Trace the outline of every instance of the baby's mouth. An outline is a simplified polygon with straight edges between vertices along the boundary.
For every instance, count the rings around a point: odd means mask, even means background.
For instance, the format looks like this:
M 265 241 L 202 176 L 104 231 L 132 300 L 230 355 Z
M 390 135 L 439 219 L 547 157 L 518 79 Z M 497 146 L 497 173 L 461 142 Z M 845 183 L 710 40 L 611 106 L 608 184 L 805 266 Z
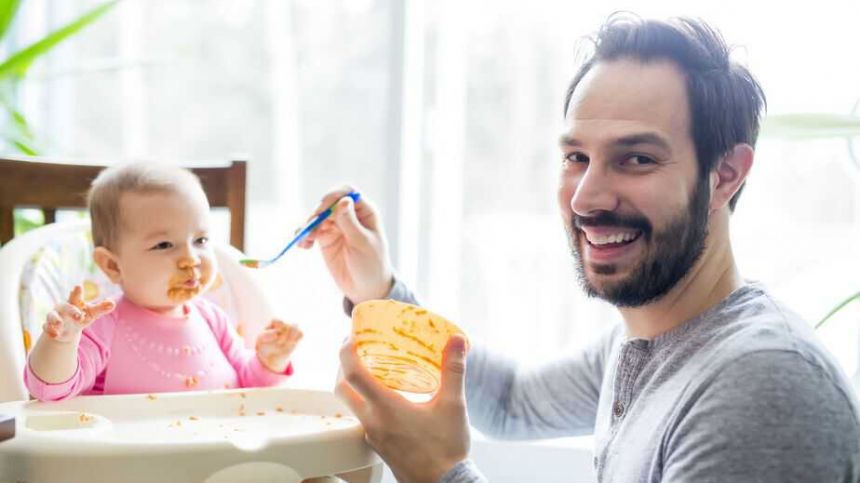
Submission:
M 205 283 L 204 279 L 198 275 L 185 273 L 175 278 L 169 286 L 167 294 L 170 299 L 179 302 L 184 301 L 194 297 L 200 292 Z

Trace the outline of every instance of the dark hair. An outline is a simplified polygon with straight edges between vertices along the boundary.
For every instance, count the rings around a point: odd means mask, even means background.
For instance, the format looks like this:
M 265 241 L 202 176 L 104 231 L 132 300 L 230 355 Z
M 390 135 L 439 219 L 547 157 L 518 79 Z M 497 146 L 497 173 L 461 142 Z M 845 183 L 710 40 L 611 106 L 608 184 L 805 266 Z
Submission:
M 691 123 L 691 133 L 695 146 L 700 178 L 708 175 L 720 157 L 729 153 L 736 144 L 744 143 L 754 146 L 758 136 L 760 116 L 766 105 L 765 95 L 760 85 L 746 68 L 730 60 L 730 50 L 720 33 L 702 21 L 685 18 L 676 18 L 666 21 L 646 20 L 627 14 L 612 14 L 592 41 L 594 49 L 592 55 L 582 64 L 567 90 L 564 109 L 566 115 L 574 91 L 582 79 L 597 62 L 628 58 L 647 62 L 657 60 L 668 60 L 675 63 L 685 74 Z M 729 207 L 733 211 L 743 187 L 729 201 Z

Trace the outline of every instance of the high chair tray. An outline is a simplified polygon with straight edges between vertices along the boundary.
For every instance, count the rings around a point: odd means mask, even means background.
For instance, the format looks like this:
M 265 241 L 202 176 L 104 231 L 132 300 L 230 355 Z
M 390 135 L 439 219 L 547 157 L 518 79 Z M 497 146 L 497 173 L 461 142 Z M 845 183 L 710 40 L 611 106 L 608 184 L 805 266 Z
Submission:
M 0 443 L 0 482 L 85 482 L 260 481 L 300 481 L 305 478 L 339 474 L 380 466 L 380 460 L 366 444 L 360 424 L 330 392 L 275 388 L 197 392 L 78 397 L 66 401 L 50 403 L 23 401 L 0 404 L 0 414 L 15 416 L 15 437 Z M 364 478 L 347 480 L 370 481 Z

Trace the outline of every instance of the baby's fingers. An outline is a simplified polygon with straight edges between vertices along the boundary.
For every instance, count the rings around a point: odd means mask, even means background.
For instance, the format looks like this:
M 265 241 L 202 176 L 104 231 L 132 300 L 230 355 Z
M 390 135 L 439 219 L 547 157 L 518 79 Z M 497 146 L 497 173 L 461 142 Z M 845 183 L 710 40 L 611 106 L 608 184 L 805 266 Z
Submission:
M 287 336 L 287 343 L 294 344 L 301 340 L 304 334 L 298 326 L 292 326 Z
M 113 311 L 116 305 L 112 300 L 104 300 L 96 304 L 93 304 L 87 307 L 86 312 L 86 316 L 89 322 L 97 319 L 100 317 Z
M 84 307 L 83 294 L 83 287 L 80 285 L 75 285 L 70 294 L 68 299 L 68 303 L 77 307 L 82 308 Z
M 277 339 L 277 333 L 271 330 L 264 330 L 258 337 L 257 342 L 258 344 L 271 342 Z
M 63 326 L 63 323 L 59 315 L 56 311 L 51 311 L 46 318 L 46 322 L 43 326 L 43 331 L 53 338 L 58 337 Z
M 80 325 L 84 323 L 84 312 L 74 305 L 70 303 L 59 304 L 56 311 L 63 320 L 71 324 Z
M 296 332 L 300 332 L 297 326 L 293 324 L 288 324 L 282 323 L 279 327 L 277 331 L 277 339 L 279 344 L 283 345 L 291 342 L 295 337 Z

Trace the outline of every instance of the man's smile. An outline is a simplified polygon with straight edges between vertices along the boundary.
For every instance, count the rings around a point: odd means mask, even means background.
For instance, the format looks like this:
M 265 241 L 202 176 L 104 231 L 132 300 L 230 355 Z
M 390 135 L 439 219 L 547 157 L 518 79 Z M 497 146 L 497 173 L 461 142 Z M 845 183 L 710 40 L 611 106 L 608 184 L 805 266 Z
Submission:
M 578 229 L 584 242 L 581 246 L 583 261 L 604 264 L 611 263 L 615 264 L 620 263 L 631 257 L 638 252 L 638 247 L 645 241 L 641 242 L 643 231 L 635 229 L 607 226 L 583 226 Z

